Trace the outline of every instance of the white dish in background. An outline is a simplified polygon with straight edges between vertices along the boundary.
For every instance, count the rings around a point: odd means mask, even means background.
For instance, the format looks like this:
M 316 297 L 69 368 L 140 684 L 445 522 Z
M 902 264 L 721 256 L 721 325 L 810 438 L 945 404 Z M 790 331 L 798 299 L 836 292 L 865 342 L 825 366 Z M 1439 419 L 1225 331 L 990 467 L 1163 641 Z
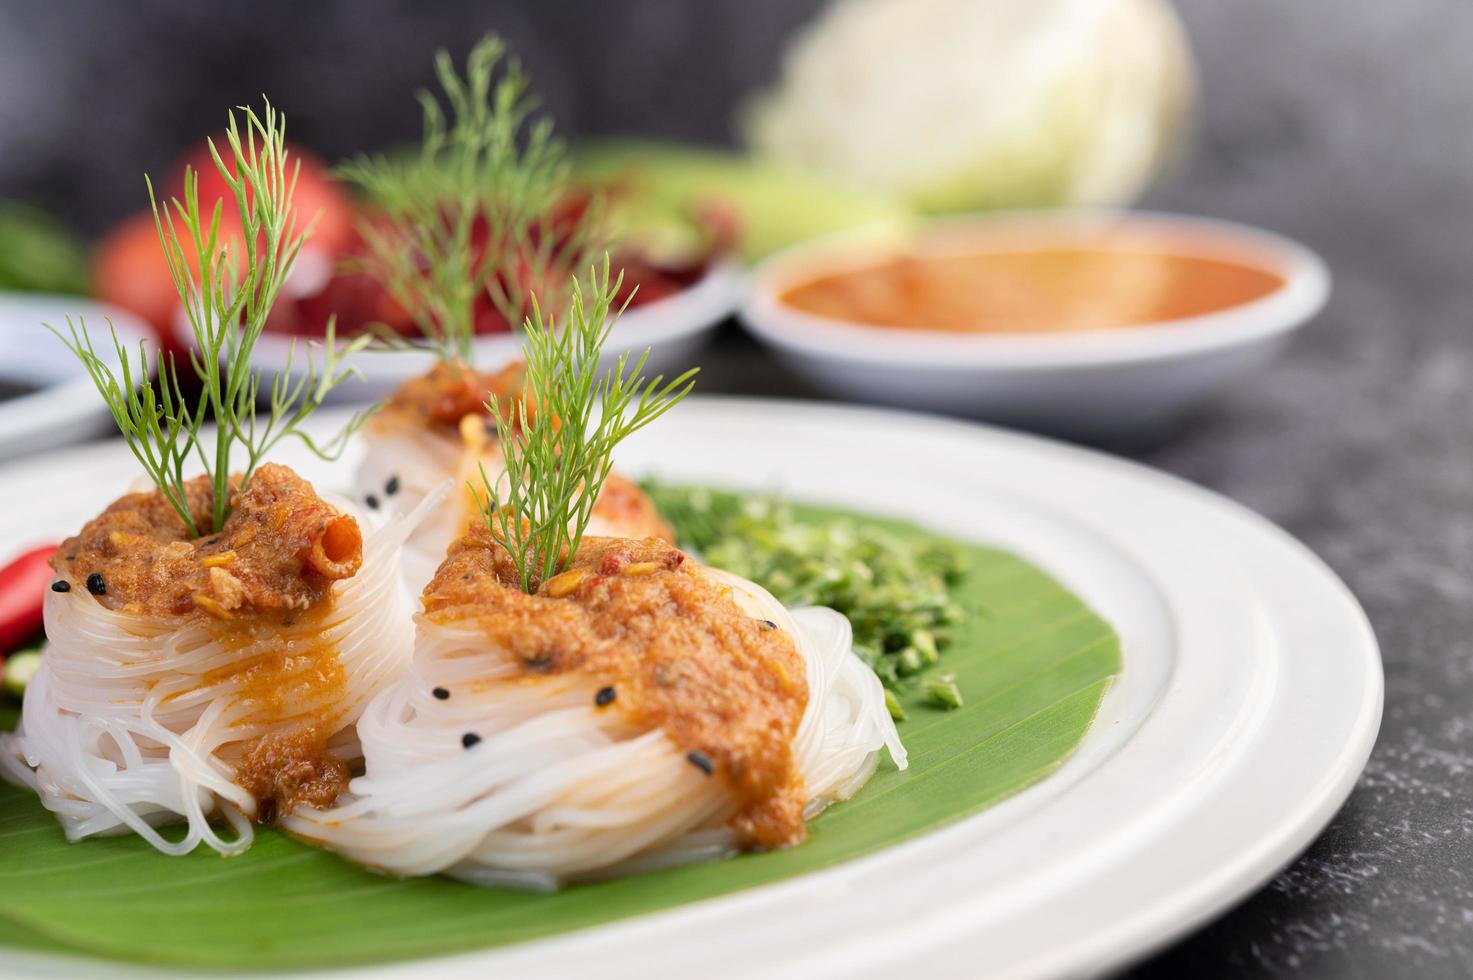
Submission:
M 697 364 L 694 356 L 720 322 L 735 311 L 745 288 L 747 272 L 735 259 L 714 261 L 700 280 L 680 292 L 628 310 L 613 327 L 604 357 L 609 363 L 621 353 L 651 351 L 645 373 L 675 374 Z M 350 359 L 362 378 L 350 378 L 331 393 L 329 401 L 339 404 L 372 402 L 385 397 L 405 381 L 430 369 L 435 357 L 428 352 L 374 351 Z M 475 364 L 480 370 L 493 371 L 521 357 L 520 333 L 479 336 L 475 342 Z M 263 333 L 255 349 L 254 364 L 271 376 L 285 368 L 294 338 L 287 334 Z M 309 354 L 320 364 L 321 352 L 311 350 L 303 338 L 295 338 L 297 347 L 290 374 L 294 380 L 305 370 L 305 357 Z M 181 323 L 175 331 L 189 335 L 181 310 Z
M 7 462 L 28 453 L 64 446 L 103 433 L 112 424 L 110 415 L 82 364 L 42 324 L 46 322 L 65 333 L 67 317 L 86 320 L 97 356 L 115 370 L 119 361 L 108 326 L 109 320 L 120 338 L 135 356 L 139 341 L 154 336 L 151 330 L 131 313 L 77 296 L 0 292 L 0 381 L 36 389 L 30 393 L 0 401 L 0 460 Z
M 1331 281 L 1325 264 L 1305 246 L 1264 230 L 1213 219 L 1143 212 L 1060 211 L 1004 213 L 943 219 L 927 225 L 924 233 L 955 237 L 964 249 L 981 250 L 968 232 L 990 233 L 1043 225 L 1091 231 L 1121 225 L 1178 233 L 1182 242 L 1218 243 L 1268 259 L 1285 284 L 1263 298 L 1211 314 L 1153 324 L 1084 332 L 1041 334 L 959 334 L 854 323 L 803 312 L 781 302 L 781 292 L 820 273 L 862 266 L 894 251 L 896 241 L 868 236 L 835 236 L 797 246 L 759 265 L 740 317 L 752 333 L 817 386 L 846 398 L 962 415 L 1085 439 L 1110 441 L 1157 437 L 1236 380 L 1274 358 L 1290 335 L 1322 309 Z
M 507 948 L 376 966 L 353 964 L 352 975 L 377 978 L 523 976 L 587 979 L 593 963 L 601 980 L 676 978 L 1082 977 L 1109 973 L 1199 926 L 1260 886 L 1308 845 L 1344 801 L 1367 758 L 1381 718 L 1382 673 L 1374 635 L 1354 598 L 1328 568 L 1299 543 L 1251 511 L 1181 480 L 1105 455 L 974 425 L 870 409 L 751 400 L 693 398 L 621 447 L 618 463 L 625 472 L 764 491 L 915 521 L 959 537 L 1013 549 L 1056 575 L 1117 628 L 1125 665 L 1078 751 L 1056 773 L 1003 803 L 923 837 L 820 872 L 655 914 Z M 0 472 L 0 497 L 27 505 L 0 509 L 0 540 L 17 549 L 71 532 L 134 479 L 135 466 L 122 445 L 46 457 Z M 35 954 L 6 947 L 0 975 L 154 977 L 159 969 Z M 279 457 L 323 488 L 346 488 L 355 458 L 325 465 L 289 443 Z M 315 424 L 329 430 L 345 416 L 326 412 Z

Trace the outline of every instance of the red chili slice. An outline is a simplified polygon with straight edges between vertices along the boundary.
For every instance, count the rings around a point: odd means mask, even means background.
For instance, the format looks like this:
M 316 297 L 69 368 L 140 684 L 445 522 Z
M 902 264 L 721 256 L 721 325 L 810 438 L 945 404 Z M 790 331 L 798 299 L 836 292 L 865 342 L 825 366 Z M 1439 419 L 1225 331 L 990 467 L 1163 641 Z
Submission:
M 56 575 L 49 565 L 49 559 L 58 549 L 54 544 L 35 548 L 20 555 L 0 569 L 0 655 L 7 654 L 26 644 L 42 629 L 45 591 Z

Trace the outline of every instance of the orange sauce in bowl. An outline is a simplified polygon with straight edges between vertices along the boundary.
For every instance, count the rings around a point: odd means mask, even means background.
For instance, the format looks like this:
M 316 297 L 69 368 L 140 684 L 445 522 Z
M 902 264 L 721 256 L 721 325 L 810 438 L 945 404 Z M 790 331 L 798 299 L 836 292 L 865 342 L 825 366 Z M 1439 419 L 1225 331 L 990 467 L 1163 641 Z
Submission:
M 949 233 L 944 239 L 867 264 L 817 276 L 781 291 L 780 300 L 787 306 L 816 316 L 876 326 L 960 333 L 1062 333 L 1122 328 L 1166 322 L 1212 313 L 1258 300 L 1282 288 L 1286 280 L 1265 257 L 1222 243 L 1208 233 L 1136 229 L 1087 232 L 1039 227 L 1026 234 Z

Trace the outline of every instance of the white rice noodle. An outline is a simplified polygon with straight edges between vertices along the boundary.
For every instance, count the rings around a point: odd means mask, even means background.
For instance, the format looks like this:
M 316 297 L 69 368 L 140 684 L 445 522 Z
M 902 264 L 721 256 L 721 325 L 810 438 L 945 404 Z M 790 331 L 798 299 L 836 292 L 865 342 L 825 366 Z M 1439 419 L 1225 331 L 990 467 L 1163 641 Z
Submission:
M 452 542 L 465 534 L 471 520 L 480 520 L 474 488 L 482 487 L 481 466 L 491 480 L 502 481 L 506 463 L 494 436 L 486 437 L 480 426 L 467 423 L 467 434 L 412 427 L 392 420 L 366 428 L 364 436 L 365 453 L 357 472 L 356 483 L 361 501 L 372 495 L 389 513 L 411 510 L 449 481 L 451 488 L 441 504 L 417 527 L 406 542 L 402 562 L 405 581 L 417 595 L 432 578 Z M 651 531 L 643 522 L 611 520 L 595 508 L 586 535 L 644 538 Z M 392 495 L 386 491 L 392 480 L 397 478 L 397 490 Z
M 530 681 L 517 676 L 504 651 L 493 649 L 475 625 L 444 625 L 420 616 L 413 666 L 405 679 L 373 700 L 358 726 L 367 768 L 334 810 L 301 810 L 281 821 L 286 829 L 396 876 L 444 873 L 467 881 L 550 890 L 570 881 L 617 876 L 718 857 L 735 851 L 737 840 L 727 825 L 737 806 L 722 781 L 704 776 L 662 731 L 633 731 L 618 710 L 598 710 L 593 702 L 598 684 L 589 677 L 561 675 Z M 807 665 L 810 698 L 795 741 L 796 758 L 808 785 L 807 817 L 856 791 L 875 770 L 880 747 L 888 747 L 897 766 L 907 764 L 878 680 L 851 650 L 848 621 L 830 609 L 805 609 L 791 615 L 764 590 L 737 577 L 713 571 L 751 614 L 772 620 L 792 634 Z M 472 731 L 481 741 L 467 750 L 461 738 Z M 433 697 L 437 686 L 451 693 L 444 701 Z
M 371 698 L 405 674 L 413 648 L 412 605 L 398 572 L 398 552 L 422 511 L 400 517 L 375 530 L 366 524 L 363 563 L 357 575 L 335 584 L 327 618 L 306 617 L 293 637 L 290 627 L 240 647 L 222 645 L 208 626 L 141 617 L 107 609 L 82 590 L 45 595 L 46 652 L 24 699 L 21 722 L 14 736 L 0 736 L 0 775 L 38 791 L 44 805 L 58 816 L 69 839 L 134 832 L 166 854 L 184 855 L 202 843 L 224 855 L 243 852 L 252 843 L 257 801 L 236 781 L 234 764 L 255 740 L 333 718 L 336 729 L 328 749 L 347 760 L 359 755 L 353 725 Z M 240 668 L 279 655 L 286 641 L 331 643 L 342 666 L 345 685 L 328 693 L 341 699 L 323 705 L 324 691 L 305 674 L 318 666 L 305 657 L 299 674 L 284 676 L 269 705 L 243 690 Z M 186 830 L 166 836 L 156 829 L 183 821 Z M 364 520 L 347 501 L 332 501 L 338 508 Z M 211 821 L 220 817 L 231 826 L 227 837 Z

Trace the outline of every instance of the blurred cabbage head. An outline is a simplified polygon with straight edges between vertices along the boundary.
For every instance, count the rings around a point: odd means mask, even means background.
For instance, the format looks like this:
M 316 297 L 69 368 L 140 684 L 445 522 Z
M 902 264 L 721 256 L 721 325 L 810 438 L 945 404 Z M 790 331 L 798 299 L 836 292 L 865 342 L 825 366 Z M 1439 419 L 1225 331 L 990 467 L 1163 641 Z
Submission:
M 898 194 L 924 210 L 1123 204 L 1137 196 L 1173 155 L 1186 128 L 1195 88 L 1191 55 L 1175 13 L 1165 0 L 838 0 L 792 42 L 779 85 L 749 106 L 744 122 L 748 140 L 759 153 L 876 191 Z

